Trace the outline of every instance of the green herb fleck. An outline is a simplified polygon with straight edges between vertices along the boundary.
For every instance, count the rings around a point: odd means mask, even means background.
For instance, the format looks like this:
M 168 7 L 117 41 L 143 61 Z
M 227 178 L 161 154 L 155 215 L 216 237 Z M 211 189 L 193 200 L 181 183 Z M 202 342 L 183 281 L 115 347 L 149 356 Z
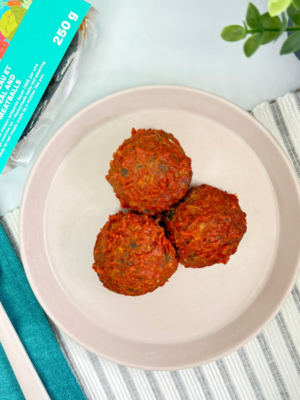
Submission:
M 166 169 L 165 165 L 161 164 L 159 164 L 159 167 L 164 174 L 166 170 Z
M 165 252 L 164 255 L 164 259 L 166 263 L 167 261 L 167 263 L 171 262 L 172 258 L 171 255 Z

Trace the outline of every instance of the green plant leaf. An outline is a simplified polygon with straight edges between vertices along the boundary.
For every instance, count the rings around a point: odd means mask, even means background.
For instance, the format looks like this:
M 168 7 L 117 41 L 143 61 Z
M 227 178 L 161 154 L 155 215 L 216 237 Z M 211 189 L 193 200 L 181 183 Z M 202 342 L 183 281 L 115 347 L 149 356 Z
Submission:
M 285 11 L 290 5 L 291 4 L 293 0 L 269 0 L 268 4 L 268 8 L 270 16 L 273 17 L 278 15 Z
M 294 6 L 296 10 L 300 10 L 300 0 L 293 0 L 292 3 Z
M 246 41 L 244 45 L 244 52 L 245 54 L 248 58 L 252 56 L 257 50 L 261 44 L 263 40 L 264 34 L 262 33 L 257 33 L 252 35 L 246 40 Z
M 288 23 L 285 13 L 283 13 L 282 16 L 282 18 L 280 30 L 278 35 L 275 41 L 285 32 L 288 25 Z
M 288 15 L 290 19 L 295 25 L 300 26 L 300 11 L 295 8 L 294 4 L 291 4 L 287 11 Z
M 244 27 L 237 25 L 226 26 L 222 31 L 221 34 L 222 39 L 229 42 L 233 42 L 238 41 L 242 39 L 246 36 L 246 31 Z
M 246 15 L 246 21 L 248 25 L 251 29 L 258 29 L 262 30 L 262 24 L 260 19 L 260 15 L 258 9 L 251 3 L 249 3 Z
M 285 42 L 283 44 L 280 53 L 280 55 L 283 55 L 293 53 L 300 49 L 300 32 L 295 32 L 287 38 Z
M 281 27 L 281 22 L 279 18 L 280 17 L 270 17 L 269 13 L 264 13 L 266 14 L 261 15 L 261 19 L 263 27 L 264 28 L 271 28 L 280 29 Z M 262 44 L 266 44 L 272 41 L 277 39 L 279 32 L 265 32 Z

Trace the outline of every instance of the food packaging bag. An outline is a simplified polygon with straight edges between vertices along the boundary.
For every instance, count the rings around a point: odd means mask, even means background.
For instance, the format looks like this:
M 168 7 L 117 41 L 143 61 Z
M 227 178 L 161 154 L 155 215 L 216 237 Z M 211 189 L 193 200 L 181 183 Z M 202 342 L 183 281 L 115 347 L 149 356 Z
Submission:
M 0 14 L 0 175 L 4 174 L 19 166 L 25 167 L 31 160 L 40 142 L 74 86 L 87 57 L 94 47 L 97 36 L 96 24 L 98 12 L 83 0 L 75 0 L 64 2 L 46 2 L 40 0 L 3 1 Z M 33 38 L 28 41 L 29 36 Z

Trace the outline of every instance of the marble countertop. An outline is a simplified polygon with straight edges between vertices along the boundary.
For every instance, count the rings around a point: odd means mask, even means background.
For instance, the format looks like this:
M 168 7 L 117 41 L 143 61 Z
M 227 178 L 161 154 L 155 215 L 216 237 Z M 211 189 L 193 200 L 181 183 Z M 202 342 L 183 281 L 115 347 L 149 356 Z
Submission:
M 33 160 L 27 168 L 18 168 L 0 178 L 0 216 L 19 206 L 25 182 L 35 159 L 45 144 L 60 126 L 78 111 L 90 103 L 104 96 L 120 90 L 141 85 L 162 84 L 171 84 L 191 86 L 213 92 L 230 100 L 248 110 L 264 101 L 269 101 L 300 87 L 300 61 L 293 55 L 279 57 L 279 51 L 284 38 L 273 44 L 261 47 L 253 57 L 248 60 L 243 53 L 243 42 L 233 43 L 224 42 L 219 36 L 223 27 L 232 24 L 241 24 L 246 12 L 248 0 L 233 0 L 225 2 L 221 0 L 210 1 L 198 0 L 93 0 L 92 4 L 99 10 L 99 34 L 96 48 L 90 56 L 76 85 L 47 134 L 43 139 Z M 255 0 L 254 2 L 261 12 L 267 11 L 267 0 Z

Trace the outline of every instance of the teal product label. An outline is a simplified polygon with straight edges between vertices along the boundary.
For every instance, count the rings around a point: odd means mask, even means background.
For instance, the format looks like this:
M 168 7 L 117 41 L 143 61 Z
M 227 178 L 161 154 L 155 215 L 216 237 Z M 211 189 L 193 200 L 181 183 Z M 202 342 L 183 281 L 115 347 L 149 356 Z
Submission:
M 41 98 L 81 23 L 91 6 L 83 0 L 67 0 L 54 2 L 39 0 L 21 0 L 2 2 L 0 14 L 0 134 L 0 175 L 3 170 L 13 150 L 35 110 Z

